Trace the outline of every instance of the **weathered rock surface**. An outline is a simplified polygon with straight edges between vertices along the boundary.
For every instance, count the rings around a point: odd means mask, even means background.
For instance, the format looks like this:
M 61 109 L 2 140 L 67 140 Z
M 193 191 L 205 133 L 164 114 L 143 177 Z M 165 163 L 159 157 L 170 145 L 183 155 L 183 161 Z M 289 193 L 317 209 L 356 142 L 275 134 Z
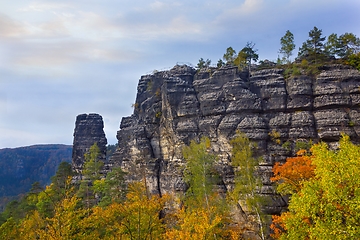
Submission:
M 100 150 L 100 155 L 98 159 L 105 162 L 106 158 L 106 150 L 107 140 L 103 129 L 104 125 L 102 117 L 98 114 L 80 114 L 76 118 L 73 143 L 72 162 L 73 170 L 78 174 L 80 174 L 85 160 L 83 155 L 88 152 L 91 146 L 96 143 Z
M 203 70 L 197 73 L 193 68 L 186 66 L 175 66 L 173 69 L 144 76 L 139 80 L 137 96 L 133 115 L 123 118 L 117 135 L 119 148 L 110 161 L 115 165 L 121 165 L 129 174 L 129 180 L 141 179 L 145 177 L 151 190 L 156 193 L 184 191 L 185 185 L 182 180 L 181 166 L 185 165 L 181 152 L 182 147 L 194 139 L 196 140 L 203 136 L 208 136 L 212 142 L 213 151 L 219 155 L 219 168 L 222 178 L 221 186 L 226 189 L 232 186 L 232 168 L 229 166 L 230 150 L 229 140 L 235 135 L 236 130 L 242 131 L 259 146 L 257 154 L 264 157 L 261 167 L 264 178 L 263 193 L 273 194 L 269 179 L 274 162 L 283 161 L 294 154 L 297 141 L 307 141 L 311 139 L 315 142 L 321 140 L 329 142 L 337 141 L 343 132 L 351 136 L 354 141 L 359 141 L 360 127 L 360 72 L 343 65 L 325 66 L 317 77 L 303 75 L 284 79 L 282 69 L 269 69 L 252 72 L 252 76 L 238 72 L 237 67 L 227 67 Z M 281 208 L 284 202 L 276 201 L 269 210 L 274 212 Z M 75 158 L 74 163 L 79 162 Z

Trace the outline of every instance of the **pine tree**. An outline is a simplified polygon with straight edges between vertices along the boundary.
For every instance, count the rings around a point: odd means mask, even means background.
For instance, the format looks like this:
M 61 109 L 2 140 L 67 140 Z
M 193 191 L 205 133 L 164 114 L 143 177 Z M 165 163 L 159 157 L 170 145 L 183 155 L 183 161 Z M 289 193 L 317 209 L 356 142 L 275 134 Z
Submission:
M 317 60 L 322 59 L 324 56 L 324 43 L 323 43 L 326 38 L 327 37 L 322 37 L 322 30 L 319 29 L 315 26 L 309 33 L 309 39 L 301 45 L 303 46 L 299 48 L 299 52 L 298 55 L 300 58 L 304 58 L 309 60 L 312 61 L 317 62 Z

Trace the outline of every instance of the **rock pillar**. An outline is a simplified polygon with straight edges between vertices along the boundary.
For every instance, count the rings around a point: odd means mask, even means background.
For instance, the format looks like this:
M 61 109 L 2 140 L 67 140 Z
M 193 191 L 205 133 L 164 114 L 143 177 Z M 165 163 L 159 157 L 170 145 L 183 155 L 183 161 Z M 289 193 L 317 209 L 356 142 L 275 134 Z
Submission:
M 95 143 L 96 143 L 100 150 L 100 154 L 99 159 L 105 162 L 106 160 L 106 150 L 107 140 L 103 129 L 104 125 L 102 117 L 98 114 L 93 113 L 89 114 L 81 114 L 76 117 L 75 127 L 74 132 L 73 148 L 72 157 L 72 167 L 76 174 L 80 174 L 82 170 L 85 159 L 84 154 L 89 151 L 90 147 Z

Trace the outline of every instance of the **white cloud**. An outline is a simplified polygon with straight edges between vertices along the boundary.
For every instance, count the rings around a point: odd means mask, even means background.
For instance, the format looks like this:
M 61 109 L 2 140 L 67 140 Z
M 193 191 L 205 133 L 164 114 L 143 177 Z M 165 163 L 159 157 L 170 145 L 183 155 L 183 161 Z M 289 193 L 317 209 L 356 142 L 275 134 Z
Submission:
M 0 13 L 0 41 L 1 39 L 10 38 L 14 38 L 23 36 L 23 35 L 28 33 L 28 31 L 25 27 L 21 22 L 17 21 L 6 15 Z
M 69 4 L 61 3 L 39 2 L 34 2 L 24 7 L 19 8 L 18 11 L 21 12 L 44 12 L 56 10 L 69 8 L 71 7 Z
M 276 58 L 280 38 L 288 28 L 294 33 L 296 41 L 305 41 L 309 30 L 314 26 L 341 34 L 346 31 L 360 35 L 357 29 L 359 1 L 351 0 L 285 0 L 221 0 L 194 1 L 186 0 L 143 0 L 121 1 L 114 0 L 98 1 L 48 0 L 16 0 L 3 3 L 0 10 L 0 90 L 8 96 L 6 100 L 0 96 L 0 126 L 2 133 L 0 137 L 0 147 L 24 145 L 45 142 L 69 143 L 72 139 L 72 133 L 76 115 L 85 112 L 97 112 L 104 116 L 108 137 L 114 139 L 121 117 L 131 113 L 130 107 L 136 95 L 136 84 L 140 76 L 155 69 L 171 68 L 177 62 L 196 62 L 200 57 L 212 59 L 214 63 L 225 51 L 226 47 L 232 46 L 237 50 L 245 45 L 247 41 L 255 41 L 261 59 L 268 58 L 272 60 Z M 7 140 L 10 144 L 4 145 Z

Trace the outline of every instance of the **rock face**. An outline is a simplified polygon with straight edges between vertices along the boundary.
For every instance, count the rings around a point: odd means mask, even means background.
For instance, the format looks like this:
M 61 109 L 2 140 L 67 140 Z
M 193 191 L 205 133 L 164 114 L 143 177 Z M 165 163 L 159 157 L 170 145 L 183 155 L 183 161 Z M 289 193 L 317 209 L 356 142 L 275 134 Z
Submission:
M 182 180 L 181 168 L 184 164 L 181 151 L 183 146 L 189 143 L 192 138 L 196 140 L 203 136 L 211 138 L 213 151 L 219 156 L 218 166 L 222 177 L 222 187 L 227 189 L 231 187 L 233 175 L 229 162 L 231 149 L 229 142 L 237 130 L 244 132 L 251 140 L 257 142 L 259 148 L 257 154 L 263 157 L 261 168 L 264 184 L 263 193 L 273 194 L 269 179 L 274 162 L 284 162 L 288 156 L 294 156 L 297 146 L 312 139 L 313 143 L 321 140 L 331 143 L 338 140 L 342 132 L 349 134 L 354 141 L 359 141 L 360 131 L 360 72 L 343 65 L 325 66 L 316 77 L 302 75 L 284 79 L 283 69 L 275 69 L 256 70 L 249 78 L 248 74 L 239 72 L 236 67 L 224 67 L 220 69 L 208 69 L 197 72 L 189 66 L 176 66 L 170 70 L 143 76 L 139 80 L 137 96 L 133 115 L 123 118 L 117 135 L 119 148 L 110 160 L 112 165 L 121 165 L 128 174 L 129 180 L 138 180 L 146 177 L 150 189 L 155 193 L 185 191 L 185 185 Z M 277 211 L 284 203 L 278 200 L 270 211 Z
M 100 154 L 99 159 L 105 162 L 106 158 L 106 150 L 107 140 L 103 129 L 104 125 L 102 117 L 98 114 L 81 114 L 76 117 L 75 127 L 74 132 L 73 149 L 72 156 L 72 162 L 73 170 L 80 176 L 85 159 L 84 158 L 84 154 L 87 153 L 91 146 L 96 143 L 100 150 Z

